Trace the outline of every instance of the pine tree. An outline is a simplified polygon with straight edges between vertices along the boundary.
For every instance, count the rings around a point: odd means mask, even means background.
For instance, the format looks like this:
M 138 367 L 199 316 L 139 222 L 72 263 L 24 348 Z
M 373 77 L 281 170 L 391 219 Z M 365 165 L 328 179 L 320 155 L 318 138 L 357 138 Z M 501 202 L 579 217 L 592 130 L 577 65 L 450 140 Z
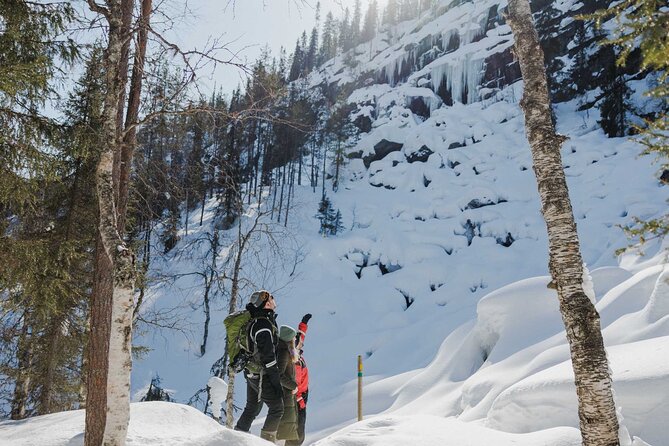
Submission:
M 322 43 L 319 58 L 319 64 L 321 64 L 335 56 L 337 49 L 337 33 L 335 20 L 331 12 L 328 12 L 323 26 Z
M 361 32 L 360 39 L 361 43 L 367 42 L 373 39 L 376 34 L 377 27 L 378 23 L 378 8 L 376 0 L 372 0 L 369 5 L 365 15 L 364 24 Z
M 94 156 L 89 148 L 74 146 L 70 127 L 41 116 L 39 111 L 47 97 L 56 93 L 50 86 L 56 69 L 53 62 L 59 59 L 68 64 L 78 55 L 78 49 L 71 40 L 61 37 L 74 18 L 74 8 L 69 4 L 13 1 L 0 3 L 2 30 L 0 34 L 0 134 L 0 258 L 12 260 L 0 264 L 0 302 L 4 316 L 0 322 L 0 367 L 4 379 L 9 378 L 13 391 L 9 403 L 0 404 L 4 409 L 9 405 L 13 419 L 76 407 L 79 399 L 81 346 L 85 336 L 84 319 L 90 275 L 88 252 L 90 248 L 88 225 L 93 225 L 93 217 L 87 211 L 91 196 L 90 169 Z M 72 338 L 63 337 L 62 328 L 72 323 Z
M 344 52 L 345 52 L 352 48 L 353 44 L 353 40 L 351 34 L 350 13 L 349 8 L 346 8 L 342 19 L 339 24 L 339 29 L 338 34 L 339 38 L 337 42 L 337 46 Z
M 306 55 L 305 64 L 305 70 L 307 73 L 313 70 L 317 63 L 318 41 L 318 31 L 315 26 L 312 30 Z
M 301 76 L 302 72 L 302 68 L 304 64 L 304 55 L 302 45 L 301 47 L 299 38 L 296 43 L 296 46 L 292 56 L 291 66 L 288 77 L 288 82 L 292 82 L 296 80 Z
M 399 11 L 398 0 L 388 0 L 387 4 L 384 10 L 382 24 L 389 26 L 393 26 L 397 24 L 400 16 Z
M 56 69 L 54 63 L 59 58 L 68 63 L 72 62 L 79 52 L 73 40 L 61 38 L 65 30 L 74 19 L 75 9 L 70 3 L 41 3 L 18 0 L 0 3 L 0 18 L 2 29 L 0 36 L 0 102 L 4 103 L 0 111 L 0 209 L 10 207 L 17 210 L 29 205 L 38 197 L 41 179 L 54 174 L 50 167 L 50 160 L 40 148 L 52 137 L 56 137 L 59 129 L 54 121 L 44 117 L 37 111 L 53 91 L 51 82 Z M 34 172 L 29 176 L 23 175 L 25 171 Z
M 306 53 L 305 64 L 305 72 L 311 72 L 318 63 L 319 45 L 318 41 L 319 39 L 319 33 L 318 29 L 320 20 L 320 2 L 318 2 L 316 7 L 315 24 L 312 30 L 310 35 L 308 48 Z
M 419 11 L 419 0 L 401 0 L 399 4 L 399 21 L 403 21 L 410 20 L 416 17 Z
M 356 0 L 354 4 L 354 9 L 353 15 L 351 21 L 351 29 L 350 29 L 352 45 L 355 46 L 362 42 L 360 34 L 361 32 L 362 15 L 361 8 L 361 4 L 360 0 Z

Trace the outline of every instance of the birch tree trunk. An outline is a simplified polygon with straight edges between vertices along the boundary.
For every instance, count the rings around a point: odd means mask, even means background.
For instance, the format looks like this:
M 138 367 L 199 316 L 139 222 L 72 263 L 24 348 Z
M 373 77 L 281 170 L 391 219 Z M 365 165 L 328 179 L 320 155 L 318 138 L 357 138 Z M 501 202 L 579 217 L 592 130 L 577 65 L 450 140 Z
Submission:
M 586 294 L 583 285 L 583 265 L 577 233 L 560 154 L 560 148 L 566 137 L 556 134 L 551 118 L 551 107 L 544 64 L 544 57 L 533 22 L 528 0 L 510 0 L 508 21 L 515 36 L 515 53 L 518 58 L 524 82 L 524 93 L 520 105 L 524 112 L 527 137 L 530 144 L 542 207 L 542 213 L 547 226 L 549 246 L 549 269 L 556 287 L 562 316 L 569 344 L 577 391 L 581 434 L 584 446 L 608 446 L 619 445 L 617 416 L 611 389 L 611 379 L 601 331 L 600 320 L 594 304 Z
M 134 289 L 134 256 L 125 244 L 118 226 L 119 215 L 116 194 L 119 184 L 120 169 L 113 161 L 121 158 L 122 134 L 119 130 L 118 112 L 125 87 L 126 77 L 123 73 L 123 45 L 130 37 L 124 29 L 123 12 L 128 7 L 127 0 L 107 0 L 105 9 L 90 1 L 91 8 L 105 17 L 108 24 L 108 45 L 104 55 L 105 73 L 105 93 L 102 117 L 103 121 L 100 156 L 96 172 L 96 187 L 99 211 L 98 232 L 96 247 L 96 267 L 91 308 L 91 330 L 89 344 L 87 404 L 85 438 L 85 446 L 120 446 L 125 444 L 129 419 L 129 408 L 131 353 L 131 336 Z

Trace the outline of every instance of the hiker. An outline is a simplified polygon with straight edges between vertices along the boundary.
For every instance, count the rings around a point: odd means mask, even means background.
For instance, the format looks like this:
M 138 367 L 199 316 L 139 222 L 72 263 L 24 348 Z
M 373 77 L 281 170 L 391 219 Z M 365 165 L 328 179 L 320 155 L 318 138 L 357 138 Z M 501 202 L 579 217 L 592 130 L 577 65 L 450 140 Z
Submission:
M 308 371 L 306 363 L 303 356 L 303 347 L 304 341 L 308 327 L 308 323 L 312 316 L 311 314 L 305 314 L 298 326 L 298 332 L 295 339 L 297 352 L 299 356 L 295 368 L 297 387 L 296 399 L 297 405 L 297 430 L 298 436 L 297 440 L 291 440 L 286 442 L 286 446 L 300 446 L 304 443 L 305 435 L 306 411 L 306 405 L 308 397 Z
M 252 318 L 248 329 L 249 345 L 253 344 L 260 363 L 254 365 L 252 360 L 243 372 L 247 383 L 247 399 L 245 408 L 236 425 L 235 430 L 249 432 L 252 423 L 261 411 L 263 403 L 267 405 L 269 410 L 260 434 L 261 438 L 272 442 L 276 441 L 277 430 L 284 411 L 283 394 L 277 362 L 276 349 L 278 341 L 275 309 L 276 305 L 274 297 L 267 291 L 261 290 L 253 293 L 246 307 Z
M 297 393 L 297 383 L 295 379 L 295 364 L 299 358 L 295 345 L 296 330 L 290 326 L 282 325 L 279 329 L 279 341 L 277 349 L 277 359 L 283 393 L 284 412 L 278 428 L 277 439 L 290 441 L 298 439 L 297 422 L 297 406 L 295 394 Z

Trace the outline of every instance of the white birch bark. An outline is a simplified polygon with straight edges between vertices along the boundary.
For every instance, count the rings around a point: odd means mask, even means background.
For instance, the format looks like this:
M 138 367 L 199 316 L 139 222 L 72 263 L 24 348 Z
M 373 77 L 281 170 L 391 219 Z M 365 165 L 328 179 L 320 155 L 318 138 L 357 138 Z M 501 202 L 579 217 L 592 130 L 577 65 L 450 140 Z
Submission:
M 549 244 L 549 269 L 556 287 L 562 316 L 569 344 L 577 391 L 580 427 L 584 446 L 619 446 L 618 432 L 619 428 L 611 387 L 611 379 L 601 331 L 599 315 L 584 288 L 584 270 L 576 228 L 561 159 L 560 149 L 565 137 L 556 134 L 551 115 L 551 107 L 544 64 L 544 54 L 539 43 L 528 0 L 510 0 L 508 21 L 515 37 L 515 53 L 518 58 L 524 82 L 524 90 L 521 106 L 524 112 L 527 137 L 530 144 L 542 207 L 542 213 L 547 227 Z
M 96 173 L 96 187 L 99 211 L 98 236 L 96 259 L 96 282 L 91 311 L 90 357 L 88 362 L 89 370 L 85 439 L 85 446 L 124 446 L 129 420 L 129 403 L 131 356 L 131 337 L 134 288 L 134 257 L 125 244 L 117 226 L 117 203 L 115 197 L 116 181 L 114 160 L 119 158 L 121 145 L 118 116 L 119 99 L 125 87 L 120 71 L 124 42 L 129 36 L 123 35 L 122 0 L 107 0 L 105 9 L 90 2 L 91 8 L 103 14 L 109 27 L 107 48 L 104 55 L 105 71 L 105 93 L 103 111 L 102 145 Z

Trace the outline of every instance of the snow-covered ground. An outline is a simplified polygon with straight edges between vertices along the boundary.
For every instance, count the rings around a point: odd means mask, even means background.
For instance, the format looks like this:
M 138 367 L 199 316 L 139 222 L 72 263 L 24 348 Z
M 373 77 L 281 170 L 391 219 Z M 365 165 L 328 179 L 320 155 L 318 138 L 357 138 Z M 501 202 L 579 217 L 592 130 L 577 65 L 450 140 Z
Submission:
M 131 403 L 131 417 L 127 440 L 127 446 L 166 446 L 170 445 L 191 446 L 214 446 L 218 445 L 257 446 L 268 445 L 269 443 L 254 436 L 230 430 L 222 427 L 218 423 L 190 406 L 179 404 L 160 402 Z M 85 411 L 81 410 L 67 412 L 57 413 L 23 420 L 0 423 L 0 444 L 15 446 L 79 446 L 84 444 Z
M 424 162 L 409 163 L 400 151 L 372 163 L 368 172 L 355 161 L 346 168 L 347 179 L 337 194 L 329 194 L 342 211 L 347 229 L 337 237 L 321 238 L 314 215 L 319 196 L 306 187 L 297 188 L 297 206 L 288 223 L 304 257 L 291 284 L 276 290 L 280 323 L 296 325 L 304 312 L 313 313 L 305 349 L 311 377 L 307 444 L 319 440 L 325 445 L 405 444 L 409 437 L 424 444 L 580 444 L 573 378 L 555 294 L 546 287 L 546 237 L 532 175 L 529 150 L 523 138 L 522 116 L 514 103 L 500 102 L 486 106 L 480 103 L 440 110 L 421 126 L 440 121 L 461 133 L 476 132 L 477 143 L 449 150 L 444 143 Z M 651 159 L 637 158 L 638 147 L 625 139 L 608 139 L 593 125 L 565 104 L 558 109 L 559 129 L 572 137 L 565 145 L 564 160 L 585 260 L 590 266 L 612 369 L 617 402 L 628 433 L 656 446 L 669 444 L 663 423 L 669 418 L 669 270 L 663 264 L 667 257 L 658 245 L 647 246 L 645 258 L 629 254 L 616 258 L 612 252 L 626 241 L 617 225 L 629 222 L 632 216 L 650 217 L 662 212 L 666 193 L 654 180 Z M 227 312 L 226 301 L 214 300 L 207 353 L 200 357 L 202 283 L 199 275 L 186 275 L 200 267 L 198 256 L 207 250 L 207 243 L 194 244 L 193 255 L 172 256 L 154 264 L 155 272 L 185 274 L 154 286 L 146 309 L 171 310 L 185 320 L 183 331 L 156 330 L 138 334 L 134 343 L 153 348 L 144 359 L 134 361 L 133 388 L 138 399 L 156 373 L 178 402 L 185 402 L 209 381 L 209 367 L 223 353 L 225 333 L 221 322 Z M 130 444 L 217 444 L 252 444 L 249 438 L 228 431 L 183 405 L 134 404 Z M 0 422 L 0 444 L 78 444 L 84 414 L 74 411 L 17 422 Z M 356 355 L 365 357 L 364 422 L 356 424 Z M 180 242 L 183 248 L 211 232 L 212 202 L 202 227 L 198 226 L 199 213 L 191 214 L 190 231 Z M 510 232 L 515 240 L 508 248 L 496 241 Z M 236 402 L 243 406 L 244 385 L 237 386 Z M 394 189 L 372 186 L 376 181 L 393 184 Z M 464 226 L 467 220 L 477 223 L 469 234 Z M 279 268 L 275 285 L 286 278 Z M 407 309 L 404 293 L 415 300 Z M 472 199 L 488 206 L 471 207 Z M 244 219 L 251 219 L 255 210 L 251 207 Z
M 392 442 L 424 431 L 426 445 L 444 431 L 458 432 L 439 444 L 459 444 L 463 435 L 475 444 L 489 444 L 489 435 L 509 444 L 579 444 L 576 404 L 566 342 L 554 292 L 547 288 L 547 245 L 522 117 L 514 98 L 520 98 L 520 83 L 502 92 L 506 100 L 438 108 L 428 120 L 397 126 L 401 113 L 378 123 L 352 150 L 370 150 L 371 141 L 387 138 L 405 146 L 366 167 L 354 158 L 344 170 L 345 180 L 337 193 L 328 194 L 342 212 L 346 230 L 336 237 L 321 238 L 314 216 L 321 193 L 304 186 L 296 188 L 296 207 L 289 220 L 289 229 L 304 258 L 291 281 L 280 270 L 272 282 L 257 282 L 277 292 L 279 322 L 296 326 L 303 313 L 313 313 L 305 349 L 311 377 L 307 444 L 321 439 L 324 444 L 368 444 Z M 660 421 L 669 417 L 669 367 L 662 359 L 669 345 L 669 319 L 660 276 L 666 256 L 657 244 L 646 247 L 646 258 L 630 254 L 617 258 L 613 252 L 627 243 L 618 225 L 629 223 L 633 215 L 645 218 L 662 214 L 667 193 L 655 180 L 652 159 L 638 157 L 639 147 L 625 138 L 607 139 L 597 126 L 595 113 L 576 112 L 574 103 L 557 107 L 558 129 L 571 137 L 562 151 L 584 256 L 592 275 L 612 367 L 618 404 L 629 433 L 655 446 L 668 444 Z M 209 366 L 222 354 L 225 335 L 221 321 L 227 312 L 226 301 L 215 300 L 206 355 L 198 356 L 202 325 L 202 283 L 198 276 L 186 276 L 153 288 L 154 308 L 181 307 L 188 316 L 189 336 L 167 330 L 148 332 L 135 340 L 154 349 L 134 366 L 133 386 L 138 397 L 157 373 L 178 401 L 185 402 L 209 381 Z M 365 367 L 364 412 L 369 419 L 351 427 L 356 418 L 356 355 L 363 355 Z M 196 256 L 172 258 L 154 267 L 165 274 L 197 270 Z M 211 207 L 200 229 L 194 212 L 183 247 L 211 229 Z M 425 161 L 408 162 L 414 137 L 434 151 Z M 244 385 L 236 387 L 236 405 L 244 405 Z M 467 145 L 448 149 L 451 141 L 464 141 Z M 292 269 L 289 255 L 281 266 Z M 244 218 L 251 220 L 255 211 L 252 207 Z M 391 115 L 401 105 L 389 104 Z M 260 419 L 251 431 L 258 433 Z M 407 309 L 406 296 L 414 301 Z

